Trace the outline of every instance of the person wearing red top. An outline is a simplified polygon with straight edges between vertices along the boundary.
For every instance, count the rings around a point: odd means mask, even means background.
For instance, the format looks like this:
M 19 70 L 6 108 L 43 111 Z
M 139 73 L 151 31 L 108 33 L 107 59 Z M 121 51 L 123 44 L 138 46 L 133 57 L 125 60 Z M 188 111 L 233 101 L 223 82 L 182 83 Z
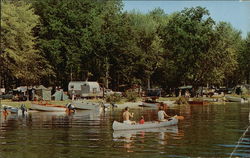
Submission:
M 144 118 L 145 117 L 141 116 L 141 121 L 140 119 L 139 124 L 144 124 L 145 120 L 144 122 Z

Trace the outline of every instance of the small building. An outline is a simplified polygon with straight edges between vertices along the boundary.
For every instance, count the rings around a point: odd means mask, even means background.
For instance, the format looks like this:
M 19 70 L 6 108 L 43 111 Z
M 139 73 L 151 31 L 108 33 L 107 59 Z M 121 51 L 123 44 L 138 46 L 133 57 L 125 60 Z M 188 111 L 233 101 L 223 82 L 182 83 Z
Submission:
M 103 93 L 100 86 L 98 82 L 82 81 L 70 81 L 68 85 L 68 93 L 71 98 L 74 94 L 77 98 L 85 98 L 102 97 L 103 95 Z
M 42 85 L 39 86 L 35 88 L 35 94 L 40 98 L 36 98 L 38 99 L 47 100 L 45 101 L 51 100 L 51 89 L 47 88 Z

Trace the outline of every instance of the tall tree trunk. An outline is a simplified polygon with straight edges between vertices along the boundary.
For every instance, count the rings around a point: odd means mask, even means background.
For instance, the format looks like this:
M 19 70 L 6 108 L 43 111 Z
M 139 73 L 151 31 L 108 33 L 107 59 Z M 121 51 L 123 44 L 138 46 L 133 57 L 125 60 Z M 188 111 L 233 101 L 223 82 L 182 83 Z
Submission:
M 107 56 L 105 59 L 105 65 L 106 69 L 105 74 L 105 86 L 108 90 L 109 86 L 108 88 L 109 84 L 109 64 Z
M 149 90 L 151 85 L 150 84 L 150 75 L 147 80 L 147 87 Z

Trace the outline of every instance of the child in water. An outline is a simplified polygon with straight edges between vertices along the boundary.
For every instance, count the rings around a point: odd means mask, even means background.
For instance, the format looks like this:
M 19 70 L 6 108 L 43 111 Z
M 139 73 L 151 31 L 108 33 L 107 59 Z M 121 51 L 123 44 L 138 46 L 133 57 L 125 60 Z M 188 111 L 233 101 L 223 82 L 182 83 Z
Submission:
M 139 124 L 144 124 L 145 120 L 144 122 L 144 118 L 145 117 L 141 116 L 141 121 L 140 119 Z

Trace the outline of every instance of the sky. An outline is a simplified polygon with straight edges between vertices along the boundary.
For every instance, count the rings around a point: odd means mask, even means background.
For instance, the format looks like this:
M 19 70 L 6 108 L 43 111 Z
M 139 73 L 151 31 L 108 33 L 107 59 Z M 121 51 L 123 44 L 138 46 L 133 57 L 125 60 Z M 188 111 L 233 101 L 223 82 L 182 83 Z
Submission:
M 236 1 L 237 0 L 217 1 L 214 0 L 210 1 L 197 1 L 194 0 L 190 1 L 176 0 L 171 1 L 167 0 L 157 1 L 153 1 L 147 0 L 149 1 L 135 0 L 123 0 L 124 5 L 123 9 L 124 11 L 128 11 L 135 10 L 143 13 L 147 13 L 155 8 L 161 8 L 168 14 L 172 13 L 176 11 L 180 11 L 187 7 L 189 8 L 192 7 L 199 6 L 204 7 L 208 9 L 210 13 L 210 15 L 216 22 L 223 21 L 231 23 L 233 27 L 242 32 L 242 37 L 246 37 L 248 32 L 250 32 L 250 0 L 246 1 L 242 0 Z

